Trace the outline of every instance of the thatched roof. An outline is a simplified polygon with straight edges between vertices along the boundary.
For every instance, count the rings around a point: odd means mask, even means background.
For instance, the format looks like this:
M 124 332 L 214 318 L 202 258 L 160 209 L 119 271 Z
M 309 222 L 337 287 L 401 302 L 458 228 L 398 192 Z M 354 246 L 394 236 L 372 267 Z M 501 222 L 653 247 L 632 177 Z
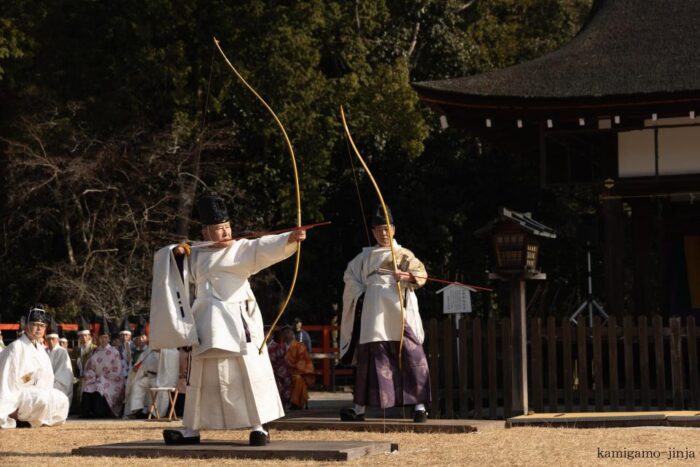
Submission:
M 474 99 L 484 103 L 484 97 L 499 100 L 561 100 L 632 96 L 670 94 L 686 95 L 700 91 L 700 0 L 596 0 L 586 23 L 578 35 L 560 49 L 537 59 L 506 68 L 462 78 L 413 83 L 421 97 L 465 102 Z

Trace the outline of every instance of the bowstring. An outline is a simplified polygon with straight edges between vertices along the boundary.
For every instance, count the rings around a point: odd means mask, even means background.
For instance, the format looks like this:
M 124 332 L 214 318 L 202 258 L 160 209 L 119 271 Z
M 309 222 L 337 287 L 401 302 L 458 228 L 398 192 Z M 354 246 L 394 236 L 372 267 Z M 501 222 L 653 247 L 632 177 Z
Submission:
M 369 229 L 367 224 L 365 210 L 364 212 L 363 202 L 359 187 L 359 183 L 352 155 L 350 149 L 349 141 L 345 138 L 347 153 L 349 158 L 353 176 L 354 185 L 357 196 L 360 209 L 368 246 L 372 247 L 371 238 L 369 233 Z

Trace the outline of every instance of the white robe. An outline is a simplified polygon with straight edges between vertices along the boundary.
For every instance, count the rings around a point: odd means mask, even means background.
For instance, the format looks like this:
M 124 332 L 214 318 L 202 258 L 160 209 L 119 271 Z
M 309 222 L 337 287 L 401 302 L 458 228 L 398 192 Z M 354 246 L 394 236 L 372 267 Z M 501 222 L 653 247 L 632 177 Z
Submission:
M 388 341 L 399 341 L 401 337 L 401 314 L 396 282 L 393 275 L 376 273 L 379 268 L 393 270 L 393 266 L 390 248 L 375 246 L 366 248 L 349 263 L 344 274 L 345 286 L 343 296 L 343 307 L 340 336 L 340 352 L 343 356 L 349 349 L 353 332 L 357 300 L 364 293 L 359 344 Z M 422 344 L 424 337 L 424 330 L 414 289 L 425 284 L 425 269 L 420 261 L 416 259 L 411 251 L 401 247 L 394 239 L 393 247 L 397 257 L 397 263 L 407 263 L 401 269 L 410 272 L 419 278 L 416 284 L 402 284 L 405 300 L 404 305 L 405 321 Z
M 17 410 L 17 419 L 29 422 L 33 428 L 45 425 L 53 426 L 64 423 L 68 415 L 69 401 L 65 394 L 54 388 L 54 375 L 49 357 L 42 346 L 36 345 L 29 340 L 26 335 L 23 335 L 0 353 L 0 428 L 12 428 L 16 427 L 16 421 L 8 416 Z
M 129 416 L 132 412 L 146 408 L 150 405 L 150 401 L 149 388 L 156 387 L 156 378 L 159 364 L 160 352 L 146 348 L 139 356 L 129 373 L 126 384 L 124 416 Z
M 66 349 L 58 345 L 53 349 L 47 350 L 54 374 L 54 387 L 64 393 L 71 402 L 73 394 L 74 375 L 69 355 Z
M 192 253 L 184 262 L 183 281 L 177 269 L 172 251 L 173 246 L 159 250 L 154 259 L 154 280 L 151 307 L 152 346 L 167 347 L 192 345 L 192 357 L 183 423 L 190 429 L 232 429 L 250 427 L 282 417 L 284 413 L 266 348 L 259 354 L 257 349 L 261 346 L 264 336 L 262 317 L 248 280 L 250 276 L 292 255 L 296 249 L 296 243 L 288 244 L 289 234 L 265 236 L 254 240 L 239 239 L 225 248 L 193 248 Z M 194 298 L 190 307 L 188 286 L 191 282 L 195 288 Z M 251 343 L 246 341 L 245 327 L 249 330 Z M 158 332 L 154 322 L 162 323 Z

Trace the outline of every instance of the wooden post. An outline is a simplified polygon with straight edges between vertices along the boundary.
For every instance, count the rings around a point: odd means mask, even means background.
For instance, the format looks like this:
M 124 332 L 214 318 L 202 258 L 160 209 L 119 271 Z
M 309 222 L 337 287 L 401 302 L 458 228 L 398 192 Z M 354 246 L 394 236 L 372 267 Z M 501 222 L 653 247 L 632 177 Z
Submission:
M 453 384 L 454 358 L 454 354 L 453 350 L 454 346 L 452 320 L 450 316 L 443 318 L 443 350 L 442 357 L 444 380 L 444 418 L 452 419 L 454 416 L 453 405 L 454 401 Z
M 558 374 L 557 363 L 557 348 L 556 325 L 555 317 L 551 316 L 547 320 L 547 342 L 548 364 L 549 369 L 548 374 L 549 411 L 554 412 L 558 410 L 557 372 Z
M 532 379 L 532 400 L 531 404 L 536 412 L 544 412 L 543 393 L 543 369 L 542 348 L 540 326 L 540 319 L 532 317 L 530 323 L 531 333 L 530 337 L 531 343 L 531 367 L 530 372 Z
M 681 321 L 679 317 L 670 318 L 670 327 L 671 333 L 670 346 L 671 366 L 673 405 L 675 409 L 680 410 L 684 409 L 683 371 L 682 359 L 681 328 Z
M 438 331 L 438 324 L 436 319 L 432 318 L 429 322 L 429 364 L 431 389 L 432 411 L 431 417 L 438 418 L 440 417 L 439 410 L 440 405 L 439 378 Z
M 638 321 L 639 349 L 640 379 L 640 389 L 642 404 L 641 402 L 642 409 L 647 411 L 650 410 L 650 369 L 648 335 L 647 316 L 639 316 Z
M 498 398 L 497 387 L 497 359 L 496 336 L 496 322 L 495 318 L 489 318 L 487 325 L 487 346 L 488 370 L 489 406 L 489 419 L 497 419 L 497 402 Z
M 687 340 L 689 372 L 691 393 L 691 407 L 697 410 L 700 406 L 700 381 L 697 370 L 698 366 L 697 341 L 696 327 L 695 318 L 691 316 L 687 318 Z
M 604 383 L 602 349 L 602 333 L 601 320 L 599 316 L 594 316 L 593 321 L 593 379 L 595 388 L 594 390 L 596 411 L 603 412 L 604 390 Z
M 528 410 L 527 373 L 526 305 L 525 298 L 525 280 L 522 278 L 514 278 L 510 281 L 511 287 L 511 324 L 513 332 L 512 391 L 512 401 L 513 413 L 516 415 L 527 414 Z
M 513 415 L 512 404 L 512 357 L 513 353 L 512 330 L 510 319 L 508 318 L 503 320 L 501 329 L 502 333 L 503 371 L 503 384 L 504 406 L 504 418 L 509 418 Z
M 635 406 L 634 396 L 635 392 L 634 383 L 633 341 L 633 330 L 632 317 L 628 315 L 623 318 L 623 334 L 624 354 L 625 376 L 625 389 L 624 387 L 626 409 L 629 411 L 633 410 Z
M 468 334 L 467 317 L 463 316 L 460 320 L 459 331 L 459 363 L 460 367 L 459 376 L 459 390 L 460 412 L 461 418 L 468 418 L 468 400 L 469 396 L 468 385 L 468 353 Z

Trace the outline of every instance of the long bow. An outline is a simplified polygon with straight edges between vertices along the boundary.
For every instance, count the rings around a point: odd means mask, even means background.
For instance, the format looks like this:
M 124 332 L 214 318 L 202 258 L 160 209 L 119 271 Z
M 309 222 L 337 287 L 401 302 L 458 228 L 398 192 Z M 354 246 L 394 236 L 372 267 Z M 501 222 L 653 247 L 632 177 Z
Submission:
M 262 104 L 269 112 L 279 127 L 284 137 L 291 160 L 293 169 L 295 183 L 296 205 L 296 223 L 297 227 L 302 227 L 300 186 L 295 154 L 291 142 L 283 125 L 278 117 L 269 105 L 247 81 L 243 77 L 231 63 L 222 49 L 218 40 L 214 36 L 213 40 L 218 50 L 227 64 L 236 76 L 251 92 Z M 262 344 L 258 350 L 261 354 L 275 327 L 282 316 L 287 306 L 290 301 L 297 281 L 301 252 L 301 244 L 298 240 L 297 245 L 296 257 L 292 281 L 288 293 L 268 332 L 265 337 Z
M 394 271 L 395 272 L 399 271 L 396 259 L 396 254 L 392 244 L 394 240 L 387 207 L 380 189 L 368 166 L 358 150 L 352 138 L 347 124 L 343 107 L 341 105 L 340 111 L 343 127 L 349 143 L 358 159 L 365 170 L 372 183 L 377 194 L 384 213 L 385 220 L 389 237 L 389 243 Z M 400 281 L 396 281 L 396 286 L 398 295 L 401 314 L 401 333 L 399 349 L 399 367 L 402 367 L 402 353 L 405 325 L 405 309 L 403 299 L 403 293 Z

